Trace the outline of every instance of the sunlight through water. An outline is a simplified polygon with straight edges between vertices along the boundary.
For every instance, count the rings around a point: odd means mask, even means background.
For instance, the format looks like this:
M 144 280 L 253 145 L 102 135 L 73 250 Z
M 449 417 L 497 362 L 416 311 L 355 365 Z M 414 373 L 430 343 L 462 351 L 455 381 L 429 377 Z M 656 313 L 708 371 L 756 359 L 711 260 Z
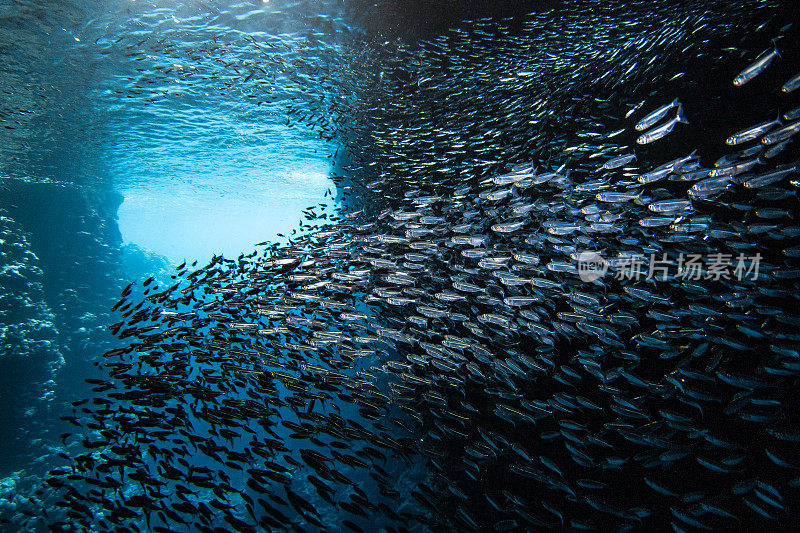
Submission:
M 118 211 L 120 232 L 124 241 L 164 256 L 176 264 L 184 260 L 206 262 L 219 252 L 230 258 L 252 251 L 255 243 L 267 240 L 281 240 L 278 234 L 289 235 L 298 227 L 302 209 L 324 202 L 326 193 L 336 189 L 328 176 L 328 165 L 325 160 L 294 154 L 287 155 L 264 150 L 260 156 L 252 155 L 253 159 L 242 166 L 229 164 L 221 154 L 205 160 L 172 162 L 168 160 L 153 169 L 147 165 L 133 171 L 125 185 L 120 187 L 124 200 Z

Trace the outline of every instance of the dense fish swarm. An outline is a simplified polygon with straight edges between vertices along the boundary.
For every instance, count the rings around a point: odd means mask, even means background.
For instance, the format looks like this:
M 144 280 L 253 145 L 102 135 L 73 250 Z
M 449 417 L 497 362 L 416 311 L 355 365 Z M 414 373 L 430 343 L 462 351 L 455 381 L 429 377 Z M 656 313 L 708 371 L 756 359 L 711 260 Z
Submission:
M 380 81 L 396 88 L 344 113 L 355 119 L 340 180 L 363 205 L 324 219 L 309 210 L 306 235 L 236 259 L 216 258 L 204 268 L 180 266 L 171 287 L 146 279 L 140 297 L 130 285 L 115 308 L 123 317 L 111 329 L 125 344 L 105 354 L 106 379 L 92 380 L 96 397 L 77 402 L 69 420 L 83 432 L 62 435 L 70 450 L 31 503 L 38 509 L 16 515 L 28 527 L 131 531 L 380 530 L 693 530 L 789 527 L 798 513 L 800 324 L 795 308 L 800 277 L 797 196 L 800 174 L 793 138 L 800 130 L 796 79 L 767 48 L 770 37 L 788 36 L 774 45 L 796 54 L 787 20 L 771 20 L 768 4 L 713 6 L 705 10 L 666 9 L 638 15 L 592 2 L 574 2 L 560 24 L 551 13 L 531 17 L 514 29 L 506 22 L 478 22 L 414 49 L 399 47 Z M 756 118 L 709 95 L 706 103 L 741 117 L 735 129 L 689 144 L 693 124 L 711 124 L 689 75 L 666 71 L 665 63 L 691 51 L 702 66 L 717 64 L 731 82 L 705 92 L 762 90 L 772 104 Z M 733 57 L 697 35 L 723 38 L 757 28 L 770 30 L 764 48 Z

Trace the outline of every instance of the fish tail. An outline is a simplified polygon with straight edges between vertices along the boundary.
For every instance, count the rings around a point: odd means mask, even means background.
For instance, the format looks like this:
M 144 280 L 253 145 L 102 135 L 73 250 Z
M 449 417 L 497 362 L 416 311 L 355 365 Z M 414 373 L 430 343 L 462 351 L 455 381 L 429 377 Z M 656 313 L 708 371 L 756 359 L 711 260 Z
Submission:
M 678 107 L 677 118 L 678 122 L 683 122 L 681 123 L 689 124 L 689 122 L 684 113 L 682 105 Z
M 777 44 L 778 40 L 777 36 L 776 38 L 773 38 L 772 41 L 774 48 L 774 52 L 777 56 L 782 57 L 782 55 L 779 50 Z

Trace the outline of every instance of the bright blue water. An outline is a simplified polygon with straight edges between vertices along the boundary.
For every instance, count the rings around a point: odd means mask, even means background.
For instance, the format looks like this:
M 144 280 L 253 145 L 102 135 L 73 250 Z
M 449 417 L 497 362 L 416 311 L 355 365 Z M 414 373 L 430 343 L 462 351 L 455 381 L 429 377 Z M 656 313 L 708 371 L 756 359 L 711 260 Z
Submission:
M 231 257 L 251 250 L 254 244 L 297 229 L 301 210 L 324 200 L 324 194 L 335 190 L 327 176 L 335 147 L 303 124 L 287 123 L 289 109 L 306 109 L 313 101 L 305 91 L 320 93 L 313 77 L 304 77 L 317 53 L 340 53 L 334 48 L 308 42 L 314 27 L 303 20 L 310 13 L 325 21 L 325 5 L 313 2 L 312 11 L 278 2 L 241 2 L 226 6 L 205 6 L 198 2 L 159 3 L 105 1 L 100 2 L 71 1 L 52 6 L 33 2 L 5 2 L 0 8 L 22 27 L 9 28 L 8 53 L 3 54 L 3 86 L 10 90 L 5 105 L 18 115 L 18 123 L 5 132 L 0 152 L 0 173 L 37 182 L 77 183 L 89 190 L 111 188 L 122 194 L 118 225 L 124 240 L 180 263 L 184 258 L 206 261 L 216 252 Z M 308 46 L 318 46 L 315 54 L 306 54 Z
M 326 161 L 314 158 L 315 144 L 304 139 L 288 128 L 283 133 L 277 127 L 274 142 L 261 147 L 241 148 L 237 150 L 221 149 L 204 143 L 192 150 L 174 150 L 174 154 L 144 149 L 132 150 L 130 156 L 120 161 L 115 174 L 119 180 L 117 188 L 125 198 L 119 209 L 119 226 L 123 240 L 165 256 L 176 265 L 184 259 L 198 259 L 205 265 L 214 254 L 223 253 L 227 258 L 251 252 L 255 243 L 267 240 L 281 240 L 277 234 L 287 235 L 296 229 L 303 209 L 326 200 L 325 193 L 334 191 L 334 187 L 327 174 L 329 170 Z M 321 151 L 328 147 L 321 145 L 315 149 Z

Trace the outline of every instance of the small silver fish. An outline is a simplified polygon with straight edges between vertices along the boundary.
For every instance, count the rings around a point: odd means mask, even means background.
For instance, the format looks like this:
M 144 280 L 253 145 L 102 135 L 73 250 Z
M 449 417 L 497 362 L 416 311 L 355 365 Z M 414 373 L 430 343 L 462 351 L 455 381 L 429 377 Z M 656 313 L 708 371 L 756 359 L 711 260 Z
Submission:
M 491 180 L 495 185 L 503 186 L 515 183 L 527 178 L 533 177 L 533 173 L 513 173 L 509 174 L 506 174 L 493 177 Z
M 731 145 L 738 145 L 753 140 L 766 133 L 775 127 L 781 125 L 780 120 L 776 120 L 765 122 L 742 130 L 732 135 L 726 140 L 726 144 Z
M 628 201 L 633 200 L 638 197 L 640 193 L 621 193 L 607 192 L 603 192 L 596 195 L 597 200 L 604 202 L 613 203 L 624 202 Z
M 645 102 L 644 100 L 638 104 L 634 106 L 628 111 L 626 112 L 625 116 L 626 120 L 628 118 L 640 108 Z
M 518 230 L 522 228 L 525 224 L 525 220 L 521 220 L 519 221 L 515 221 L 497 224 L 491 226 L 492 231 L 503 234 L 513 232 Z
M 787 139 L 780 142 L 772 146 L 772 147 L 765 151 L 764 156 L 765 158 L 770 159 L 776 156 L 782 152 L 786 148 L 788 144 L 792 142 L 792 139 Z
M 635 125 L 635 129 L 638 131 L 644 131 L 656 123 L 664 117 L 670 109 L 681 106 L 679 100 L 676 98 L 670 103 L 660 107 L 646 116 Z
M 689 200 L 663 200 L 647 205 L 650 211 L 662 213 L 686 210 L 692 208 L 692 202 Z
M 753 189 L 771 185 L 783 179 L 790 174 L 797 172 L 798 168 L 795 166 L 791 166 L 791 167 L 779 169 L 765 174 L 758 175 L 744 181 L 743 185 L 747 188 Z
M 541 298 L 537 296 L 514 296 L 504 298 L 503 302 L 507 305 L 511 307 L 519 307 L 526 306 L 541 300 Z
M 636 178 L 641 183 L 651 183 L 662 179 L 671 173 L 672 169 L 668 168 L 658 168 L 641 175 Z
M 662 138 L 672 131 L 678 122 L 689 123 L 683 114 L 682 110 L 682 106 L 679 105 L 677 115 L 662 125 L 640 136 L 637 140 L 637 144 L 648 144 Z
M 693 185 L 688 192 L 690 197 L 696 199 L 704 198 L 725 190 L 731 183 L 731 176 L 724 176 L 722 177 L 713 177 L 702 180 Z
M 780 142 L 789 138 L 796 134 L 800 129 L 800 119 L 778 130 L 776 130 L 766 135 L 761 138 L 761 144 L 770 145 Z
M 789 93 L 797 89 L 800 85 L 800 72 L 787 81 L 782 87 L 782 92 Z
M 635 154 L 628 154 L 612 159 L 603 164 L 602 168 L 608 170 L 615 169 L 623 166 L 630 162 L 637 157 Z
M 790 121 L 800 117 L 800 107 L 797 107 L 789 111 L 784 114 L 784 119 L 788 121 Z
M 774 49 L 761 55 L 759 58 L 742 71 L 734 78 L 733 83 L 737 87 L 745 84 L 757 76 L 767 68 L 776 56 L 780 55 L 776 46 Z
M 676 219 L 673 217 L 666 216 L 668 217 L 650 217 L 642 218 L 638 223 L 643 227 L 655 227 L 668 226 L 672 224 Z

